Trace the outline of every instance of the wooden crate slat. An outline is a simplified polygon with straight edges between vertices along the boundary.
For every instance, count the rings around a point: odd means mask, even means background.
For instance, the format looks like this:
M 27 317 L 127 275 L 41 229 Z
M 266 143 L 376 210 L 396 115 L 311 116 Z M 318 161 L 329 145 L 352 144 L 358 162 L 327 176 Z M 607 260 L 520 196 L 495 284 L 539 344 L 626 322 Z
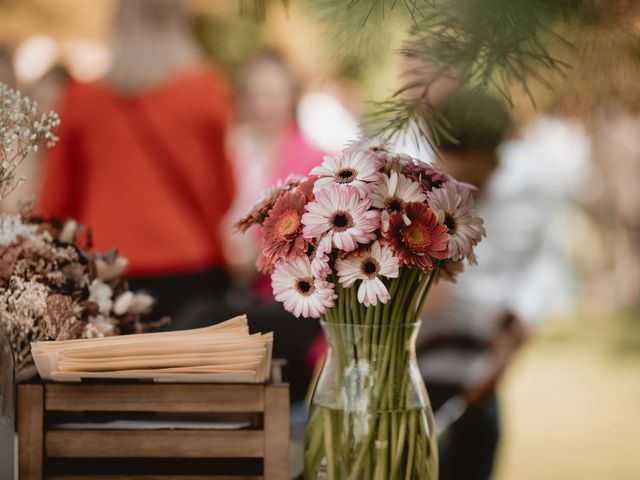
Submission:
M 271 479 L 287 478 L 289 475 L 289 392 L 287 387 L 283 385 L 271 385 L 266 388 L 265 393 L 264 438 L 265 446 L 264 469 L 263 473 L 266 478 Z
M 97 458 L 112 457 L 128 458 L 141 457 L 219 458 L 258 458 L 264 456 L 264 432 L 260 430 L 219 430 L 213 434 L 206 430 L 149 430 L 145 431 L 135 430 L 55 430 L 46 432 L 45 443 L 46 455 L 50 457 L 75 457 L 82 458 L 93 457 Z
M 264 410 L 264 385 L 218 385 L 184 384 L 159 385 L 153 384 L 128 385 L 124 384 L 101 385 L 53 384 L 46 384 L 46 409 L 50 411 L 138 411 L 207 413 L 224 412 L 234 413 L 239 412 L 258 412 Z
M 44 412 L 43 389 L 41 384 L 19 385 L 18 392 L 18 428 L 20 433 L 18 450 L 19 454 L 19 464 L 20 480 L 42 480 L 43 452 L 43 418 Z
M 125 479 L 138 480 L 263 480 L 264 476 L 238 475 L 154 475 L 127 475 Z M 56 475 L 52 476 L 47 476 L 47 480 L 122 480 L 125 478 L 121 475 Z

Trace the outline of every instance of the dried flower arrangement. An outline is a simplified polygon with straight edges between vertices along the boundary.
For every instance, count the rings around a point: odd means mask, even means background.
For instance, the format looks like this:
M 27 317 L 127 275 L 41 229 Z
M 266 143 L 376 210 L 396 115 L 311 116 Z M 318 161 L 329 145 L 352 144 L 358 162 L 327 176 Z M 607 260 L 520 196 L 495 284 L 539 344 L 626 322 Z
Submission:
M 131 292 L 121 274 L 127 263 L 115 250 L 105 253 L 90 252 L 87 245 L 83 247 L 77 242 L 83 229 L 71 220 L 64 224 L 20 215 L 4 215 L 0 220 L 0 322 L 4 326 L 14 350 L 17 377 L 27 377 L 34 373 L 30 350 L 30 342 L 45 340 L 63 340 L 140 332 L 142 328 L 138 318 L 149 309 L 153 300 L 148 294 Z
M 121 274 L 128 263 L 113 250 L 105 253 L 91 252 L 90 233 L 71 219 L 65 223 L 39 218 L 27 213 L 18 215 L 0 214 L 0 326 L 4 328 L 14 352 L 17 379 L 27 378 L 35 373 L 30 351 L 30 342 L 44 340 L 62 340 L 131 333 L 141 331 L 140 315 L 146 312 L 154 301 L 148 294 L 130 292 Z M 36 102 L 0 83 L 0 153 L 2 160 L 0 167 L 0 199 L 6 198 L 24 179 L 16 177 L 16 169 L 22 160 L 31 152 L 37 151 L 40 144 L 52 147 L 57 140 L 55 130 L 60 122 L 56 113 L 39 114 Z

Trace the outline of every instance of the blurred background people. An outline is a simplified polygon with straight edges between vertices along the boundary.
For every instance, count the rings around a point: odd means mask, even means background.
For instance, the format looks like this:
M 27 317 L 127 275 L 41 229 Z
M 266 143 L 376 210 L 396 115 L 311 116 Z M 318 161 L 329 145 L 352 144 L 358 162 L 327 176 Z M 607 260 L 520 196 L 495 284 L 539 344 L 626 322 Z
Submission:
M 92 228 L 95 248 L 106 251 L 116 245 L 129 261 L 128 271 L 132 288 L 146 290 L 156 298 L 155 313 L 171 315 L 173 329 L 187 328 L 195 321 L 190 313 L 198 303 L 207 303 L 221 298 L 228 283 L 220 231 L 221 222 L 231 203 L 234 192 L 233 173 L 225 151 L 225 140 L 231 116 L 231 104 L 223 79 L 210 67 L 204 65 L 200 50 L 192 35 L 182 3 L 178 0 L 127 0 L 118 2 L 112 33 L 112 66 L 103 79 L 93 84 L 70 83 L 59 110 L 62 122 L 59 144 L 49 152 L 40 205 L 40 212 L 62 218 L 71 217 Z
M 500 101 L 488 95 L 458 90 L 441 103 L 440 108 L 456 142 L 442 138 L 439 147 L 443 167 L 458 180 L 472 184 L 478 189 L 476 209 L 485 222 L 487 234 L 477 249 L 478 265 L 468 265 L 455 284 L 444 282 L 437 285 L 424 316 L 424 321 L 418 344 L 419 360 L 440 429 L 447 426 L 440 439 L 440 479 L 445 480 L 485 480 L 490 478 L 499 438 L 499 420 L 496 390 L 499 379 L 511 362 L 515 353 L 528 337 L 529 323 L 538 319 L 541 311 L 532 312 L 526 300 L 533 294 L 538 305 L 544 305 L 545 300 L 538 277 L 533 278 L 533 270 L 538 266 L 543 249 L 548 203 L 540 192 L 507 163 L 501 163 L 499 147 L 511 131 L 511 119 Z

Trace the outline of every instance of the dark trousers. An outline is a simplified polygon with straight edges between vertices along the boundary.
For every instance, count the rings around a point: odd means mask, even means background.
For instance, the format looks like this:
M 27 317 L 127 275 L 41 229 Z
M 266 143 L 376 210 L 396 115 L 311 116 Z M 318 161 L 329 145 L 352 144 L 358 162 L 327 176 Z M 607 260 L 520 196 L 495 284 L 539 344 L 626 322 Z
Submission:
M 207 309 L 211 305 L 223 305 L 226 293 L 230 285 L 230 277 L 222 267 L 214 267 L 203 271 L 157 276 L 133 277 L 129 278 L 129 286 L 132 291 L 143 291 L 153 296 L 155 300 L 152 312 L 146 319 L 150 321 L 156 321 L 165 316 L 170 317 L 171 322 L 162 329 L 169 330 L 180 330 L 194 328 L 207 324 L 202 320 L 200 312 Z
M 494 394 L 478 404 L 471 405 L 461 418 L 439 437 L 440 480 L 487 480 L 491 478 L 495 455 L 499 439 L 499 411 L 497 398 Z M 460 393 L 460 388 L 456 386 L 426 382 L 433 410 L 437 411 L 449 398 Z

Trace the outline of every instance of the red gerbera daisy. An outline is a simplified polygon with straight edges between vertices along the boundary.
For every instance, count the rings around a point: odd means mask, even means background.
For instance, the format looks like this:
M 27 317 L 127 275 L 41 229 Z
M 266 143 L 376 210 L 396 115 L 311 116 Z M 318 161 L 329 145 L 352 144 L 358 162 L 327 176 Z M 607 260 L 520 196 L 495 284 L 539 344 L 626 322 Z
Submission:
M 448 255 L 447 245 L 448 241 L 447 227 L 439 223 L 437 217 L 427 205 L 420 202 L 410 202 L 405 205 L 405 214 L 411 222 L 408 226 L 401 212 L 395 212 L 390 215 L 389 229 L 383 232 L 384 238 L 388 241 L 396 255 L 404 263 L 409 266 L 415 265 L 424 270 L 431 270 L 434 266 L 433 259 L 445 259 Z
M 305 253 L 309 242 L 303 237 L 302 232 L 303 225 L 300 219 L 305 212 L 305 206 L 308 200 L 303 192 L 287 192 L 277 200 L 264 223 L 263 228 L 263 253 L 269 259 L 277 260 L 281 258 L 288 259 Z

